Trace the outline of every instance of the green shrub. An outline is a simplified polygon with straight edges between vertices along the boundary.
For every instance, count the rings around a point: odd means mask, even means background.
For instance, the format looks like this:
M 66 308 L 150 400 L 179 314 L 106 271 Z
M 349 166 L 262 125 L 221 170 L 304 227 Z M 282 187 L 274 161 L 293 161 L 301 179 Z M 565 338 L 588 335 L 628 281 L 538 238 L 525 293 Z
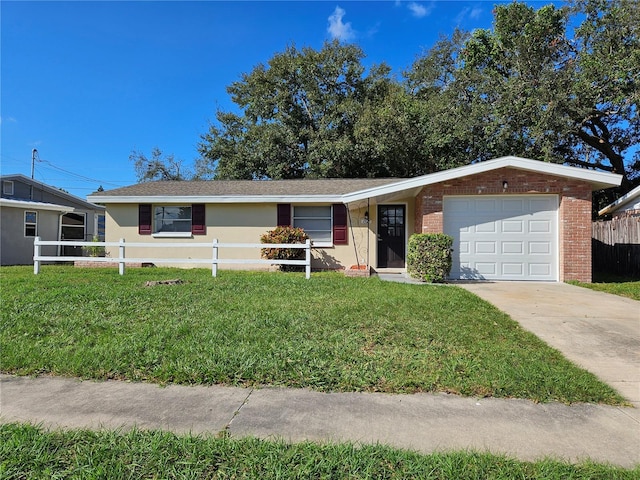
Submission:
M 101 257 L 105 256 L 105 247 L 101 246 L 95 246 L 91 246 L 83 247 L 83 255 L 93 257 Z M 99 236 L 93 235 L 92 242 L 96 243 L 100 241 Z
M 449 274 L 452 266 L 452 258 L 451 254 L 452 250 L 453 238 L 444 234 L 435 233 L 433 234 L 413 234 L 409 239 L 408 245 L 407 266 L 408 272 L 410 276 L 428 282 L 443 282 Z
M 296 228 L 288 226 L 278 226 L 278 227 L 263 234 L 260 239 L 261 243 L 272 244 L 284 244 L 305 243 L 309 238 L 302 228 Z M 305 250 L 298 248 L 264 248 L 260 250 L 262 258 L 276 260 L 305 260 Z M 294 265 L 279 265 L 279 269 L 283 271 L 298 271 L 301 267 Z

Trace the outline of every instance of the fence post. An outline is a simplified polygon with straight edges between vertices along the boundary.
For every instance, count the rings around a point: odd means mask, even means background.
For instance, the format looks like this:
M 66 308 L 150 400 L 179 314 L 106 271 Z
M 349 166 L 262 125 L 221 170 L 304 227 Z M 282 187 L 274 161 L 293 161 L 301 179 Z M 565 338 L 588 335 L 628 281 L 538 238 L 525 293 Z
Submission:
M 119 242 L 119 273 L 120 275 L 124 275 L 125 271 L 125 239 L 120 237 Z
M 214 238 L 213 240 L 212 253 L 212 277 L 217 277 L 217 269 L 218 263 L 217 265 L 218 255 L 218 249 L 217 245 L 218 243 L 218 239 Z
M 311 240 L 307 239 L 305 243 L 306 243 L 305 254 L 306 252 L 305 258 L 306 262 L 305 269 L 306 279 L 310 279 L 311 267 Z
M 37 236 L 34 240 L 34 274 L 39 274 L 40 266 L 40 261 L 37 259 L 40 257 L 41 253 L 41 247 L 39 243 L 41 239 L 41 237 Z

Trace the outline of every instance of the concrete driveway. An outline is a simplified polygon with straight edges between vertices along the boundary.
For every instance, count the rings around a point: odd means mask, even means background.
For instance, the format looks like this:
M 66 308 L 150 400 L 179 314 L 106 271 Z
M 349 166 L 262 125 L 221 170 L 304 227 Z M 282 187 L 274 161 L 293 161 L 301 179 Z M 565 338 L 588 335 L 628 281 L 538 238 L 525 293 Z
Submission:
M 629 412 L 640 423 L 640 302 L 625 298 L 563 283 L 519 282 L 483 282 L 479 283 L 462 283 L 458 285 L 491 303 L 550 345 L 560 351 L 573 362 L 591 372 L 616 389 L 636 407 Z

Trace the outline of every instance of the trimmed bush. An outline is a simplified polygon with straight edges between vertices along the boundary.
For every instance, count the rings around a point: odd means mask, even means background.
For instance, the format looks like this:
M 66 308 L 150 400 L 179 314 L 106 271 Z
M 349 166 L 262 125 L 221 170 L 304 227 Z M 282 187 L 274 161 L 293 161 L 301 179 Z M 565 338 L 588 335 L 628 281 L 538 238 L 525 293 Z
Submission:
M 272 244 L 284 244 L 305 243 L 309 237 L 302 228 L 296 228 L 289 226 L 278 226 L 278 227 L 265 233 L 260 237 L 261 243 Z M 261 257 L 265 259 L 290 260 L 304 260 L 305 256 L 305 250 L 296 248 L 286 249 L 288 248 L 265 248 L 261 249 Z M 281 271 L 299 271 L 301 267 L 294 265 L 277 265 Z
M 453 238 L 447 235 L 438 233 L 431 234 L 413 234 L 409 239 L 408 245 L 407 266 L 408 272 L 411 277 L 419 279 L 426 282 L 443 282 L 450 273 L 452 265 L 452 253 Z

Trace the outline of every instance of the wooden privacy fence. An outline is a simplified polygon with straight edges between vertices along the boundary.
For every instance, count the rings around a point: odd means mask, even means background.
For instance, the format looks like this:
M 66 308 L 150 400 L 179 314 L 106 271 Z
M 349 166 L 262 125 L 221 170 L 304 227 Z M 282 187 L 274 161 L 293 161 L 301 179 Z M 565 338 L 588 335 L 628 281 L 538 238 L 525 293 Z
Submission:
M 592 222 L 592 246 L 593 268 L 595 272 L 609 273 L 621 275 L 640 276 L 640 217 L 636 216 L 614 217 L 612 220 Z
M 210 243 L 126 243 L 123 238 L 117 242 L 43 241 L 37 236 L 34 241 L 34 274 L 39 274 L 41 262 L 87 261 L 105 263 L 117 263 L 119 267 L 119 274 L 124 275 L 126 263 L 171 263 L 194 264 L 210 264 L 212 269 L 212 276 L 217 277 L 218 264 L 243 264 L 296 265 L 305 267 L 306 278 L 310 279 L 311 265 L 311 241 L 307 240 L 305 244 L 273 244 L 251 243 L 222 243 L 215 239 Z M 305 249 L 305 260 L 253 259 L 231 259 L 219 258 L 218 252 L 220 248 L 242 248 L 255 249 L 270 248 Z M 211 249 L 211 256 L 207 258 L 154 258 L 148 257 L 138 258 L 126 257 L 126 247 L 139 248 L 206 248 Z M 118 256 L 100 257 L 56 256 L 41 256 L 41 246 L 67 246 L 94 247 L 118 247 Z

